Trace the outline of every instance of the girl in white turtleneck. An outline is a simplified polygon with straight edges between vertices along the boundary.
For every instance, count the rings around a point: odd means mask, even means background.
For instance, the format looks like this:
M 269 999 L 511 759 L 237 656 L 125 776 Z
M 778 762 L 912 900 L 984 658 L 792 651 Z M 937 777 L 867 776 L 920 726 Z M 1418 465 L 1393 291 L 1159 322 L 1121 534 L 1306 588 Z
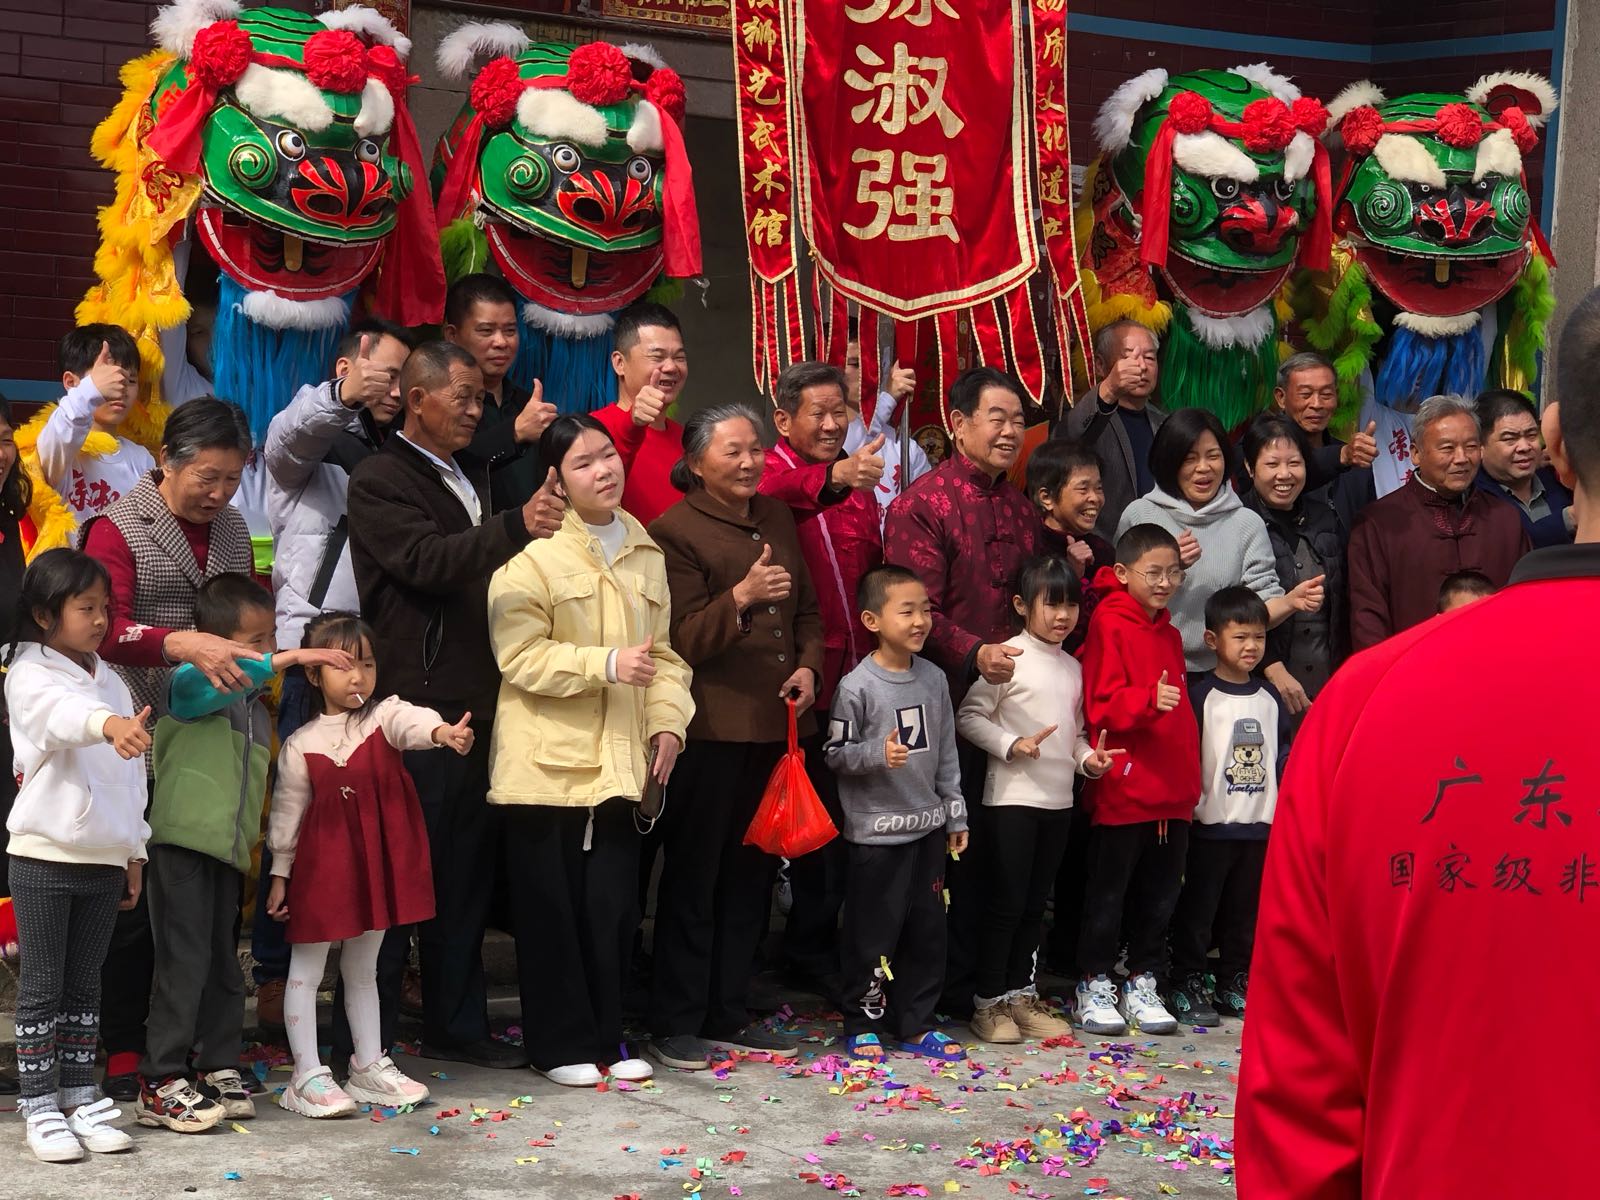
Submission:
M 1090 745 L 1084 733 L 1082 668 L 1061 646 L 1078 621 L 1082 584 L 1065 558 L 1047 556 L 1028 561 L 1020 570 L 1013 602 L 1024 629 L 1005 644 L 1015 649 L 1013 678 L 997 685 L 979 679 L 970 689 L 958 713 L 958 732 L 990 755 L 983 802 L 987 809 L 985 837 L 973 841 L 982 865 L 983 913 L 972 1027 L 981 1041 L 1004 1044 L 1067 1034 L 1072 1028 L 1038 996 L 1034 975 L 1044 909 L 1067 843 L 1076 773 L 1096 778 L 1110 768 L 1118 751 Z

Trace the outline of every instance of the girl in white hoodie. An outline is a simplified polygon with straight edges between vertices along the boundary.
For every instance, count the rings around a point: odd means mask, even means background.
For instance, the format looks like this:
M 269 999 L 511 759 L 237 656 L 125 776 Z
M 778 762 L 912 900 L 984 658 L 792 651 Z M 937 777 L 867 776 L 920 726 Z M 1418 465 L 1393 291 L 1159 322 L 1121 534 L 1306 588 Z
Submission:
M 1094 778 L 1106 772 L 1118 751 L 1090 745 L 1084 733 L 1082 668 L 1061 646 L 1077 624 L 1082 595 L 1080 580 L 1065 558 L 1048 555 L 1028 561 L 1019 571 L 1013 603 L 1024 629 L 1006 643 L 1015 670 L 1010 680 L 996 685 L 978 679 L 967 693 L 957 716 L 958 732 L 990 755 L 984 793 L 986 835 L 977 844 L 983 882 L 983 910 L 972 1027 L 979 1040 L 1002 1044 L 1069 1034 L 1071 1027 L 1040 998 L 1035 983 L 1035 966 L 1045 905 L 1065 850 L 1073 803 L 1075 772 Z
M 131 1146 L 130 1137 L 110 1124 L 121 1114 L 95 1085 L 94 1069 L 99 1028 L 100 976 L 118 910 L 131 908 L 140 893 L 148 827 L 144 820 L 146 780 L 142 756 L 151 744 L 148 707 L 136 715 L 127 686 L 96 654 L 108 628 L 109 578 L 102 564 L 77 550 L 55 549 L 40 555 L 24 575 L 17 612 L 18 644 L 11 648 L 4 688 L 20 788 L 8 822 L 9 876 L 21 944 L 24 948 L 16 1013 L 18 1072 L 29 1147 L 44 1161 L 67 1161 Z

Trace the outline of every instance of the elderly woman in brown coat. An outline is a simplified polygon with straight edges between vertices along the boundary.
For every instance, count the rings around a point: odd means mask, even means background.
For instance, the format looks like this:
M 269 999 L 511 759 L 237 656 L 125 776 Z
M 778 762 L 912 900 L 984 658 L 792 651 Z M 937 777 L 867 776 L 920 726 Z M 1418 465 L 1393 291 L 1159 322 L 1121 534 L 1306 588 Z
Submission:
M 671 598 L 672 647 L 692 666 L 695 713 L 662 819 L 665 862 L 658 895 L 654 947 L 655 975 L 650 1010 L 653 1057 L 680 1070 L 705 1068 L 714 1046 L 794 1056 L 796 1042 L 752 1023 L 746 1004 L 748 983 L 769 907 L 777 859 L 742 843 L 771 771 L 787 746 L 786 698 L 795 698 L 802 737 L 809 733 L 824 645 L 817 603 L 788 505 L 756 491 L 765 465 L 758 418 L 742 405 L 723 405 L 694 414 L 684 428 L 684 453 L 672 480 L 687 496 L 650 526 L 650 533 L 664 552 Z

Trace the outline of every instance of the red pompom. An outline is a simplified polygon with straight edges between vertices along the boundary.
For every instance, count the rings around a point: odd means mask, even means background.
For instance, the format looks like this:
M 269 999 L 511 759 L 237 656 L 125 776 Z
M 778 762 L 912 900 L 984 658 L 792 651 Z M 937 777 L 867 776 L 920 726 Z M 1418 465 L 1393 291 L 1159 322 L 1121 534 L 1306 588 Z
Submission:
M 627 58 L 618 47 L 604 42 L 593 42 L 578 46 L 571 52 L 567 68 L 567 89 L 574 98 L 585 104 L 599 106 L 618 104 L 631 93 L 633 81 L 632 68 Z
M 367 77 L 367 46 L 350 30 L 327 29 L 312 35 L 305 44 L 303 54 L 306 75 L 318 88 L 345 94 L 359 93 L 365 85 Z
M 681 77 L 674 71 L 668 68 L 658 68 L 652 73 L 645 86 L 644 97 L 676 123 L 682 124 L 686 111 L 686 91 Z
M 218 90 L 236 82 L 250 64 L 253 48 L 250 38 L 234 20 L 217 21 L 199 30 L 195 35 L 187 66 L 189 76 L 207 88 Z
M 1352 154 L 1363 156 L 1370 154 L 1384 131 L 1384 120 L 1377 110 L 1368 104 L 1351 109 L 1340 122 L 1340 133 L 1346 149 Z
M 1257 154 L 1282 151 L 1298 131 L 1289 106 L 1277 97 L 1263 97 L 1252 102 L 1245 107 L 1242 114 L 1243 133 L 1242 140 L 1247 150 Z
M 1501 125 L 1510 131 L 1521 154 L 1526 155 L 1532 152 L 1537 146 L 1538 134 L 1529 121 L 1520 106 L 1510 105 L 1501 110 L 1498 118 Z
M 1169 104 L 1168 118 L 1178 133 L 1195 134 L 1209 129 L 1213 111 L 1211 103 L 1200 94 L 1186 91 L 1178 93 Z
M 367 51 L 366 68 L 368 75 L 377 77 L 397 100 L 401 98 L 410 84 L 419 81 L 418 77 L 410 75 L 392 46 L 381 44 Z
M 1290 107 L 1292 119 L 1296 128 L 1314 138 L 1320 138 L 1325 131 L 1329 120 L 1329 115 L 1324 105 L 1314 98 L 1302 96 L 1296 99 Z
M 1445 144 L 1458 148 L 1467 148 L 1477 145 L 1485 135 L 1482 119 L 1476 110 L 1466 103 L 1452 103 L 1440 107 L 1435 114 L 1437 125 L 1436 136 Z
M 470 102 L 474 110 L 481 115 L 490 127 L 508 126 L 515 115 L 517 104 L 524 89 L 517 64 L 512 58 L 501 56 L 490 61 L 481 70 L 475 79 L 469 93 Z

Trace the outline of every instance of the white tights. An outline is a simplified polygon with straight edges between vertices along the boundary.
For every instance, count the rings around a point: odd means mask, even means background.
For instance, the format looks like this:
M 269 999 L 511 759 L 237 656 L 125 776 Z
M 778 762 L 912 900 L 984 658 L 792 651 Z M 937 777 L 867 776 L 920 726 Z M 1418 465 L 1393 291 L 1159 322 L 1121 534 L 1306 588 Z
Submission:
M 386 930 L 369 931 L 342 943 L 340 971 L 344 986 L 345 1006 L 354 1046 L 351 1069 L 368 1067 L 385 1052 L 381 1044 L 379 1003 L 376 982 L 376 963 Z M 285 1027 L 294 1062 L 294 1079 L 297 1083 L 322 1066 L 319 1055 L 316 1016 L 316 998 L 332 943 L 294 943 L 284 998 Z

